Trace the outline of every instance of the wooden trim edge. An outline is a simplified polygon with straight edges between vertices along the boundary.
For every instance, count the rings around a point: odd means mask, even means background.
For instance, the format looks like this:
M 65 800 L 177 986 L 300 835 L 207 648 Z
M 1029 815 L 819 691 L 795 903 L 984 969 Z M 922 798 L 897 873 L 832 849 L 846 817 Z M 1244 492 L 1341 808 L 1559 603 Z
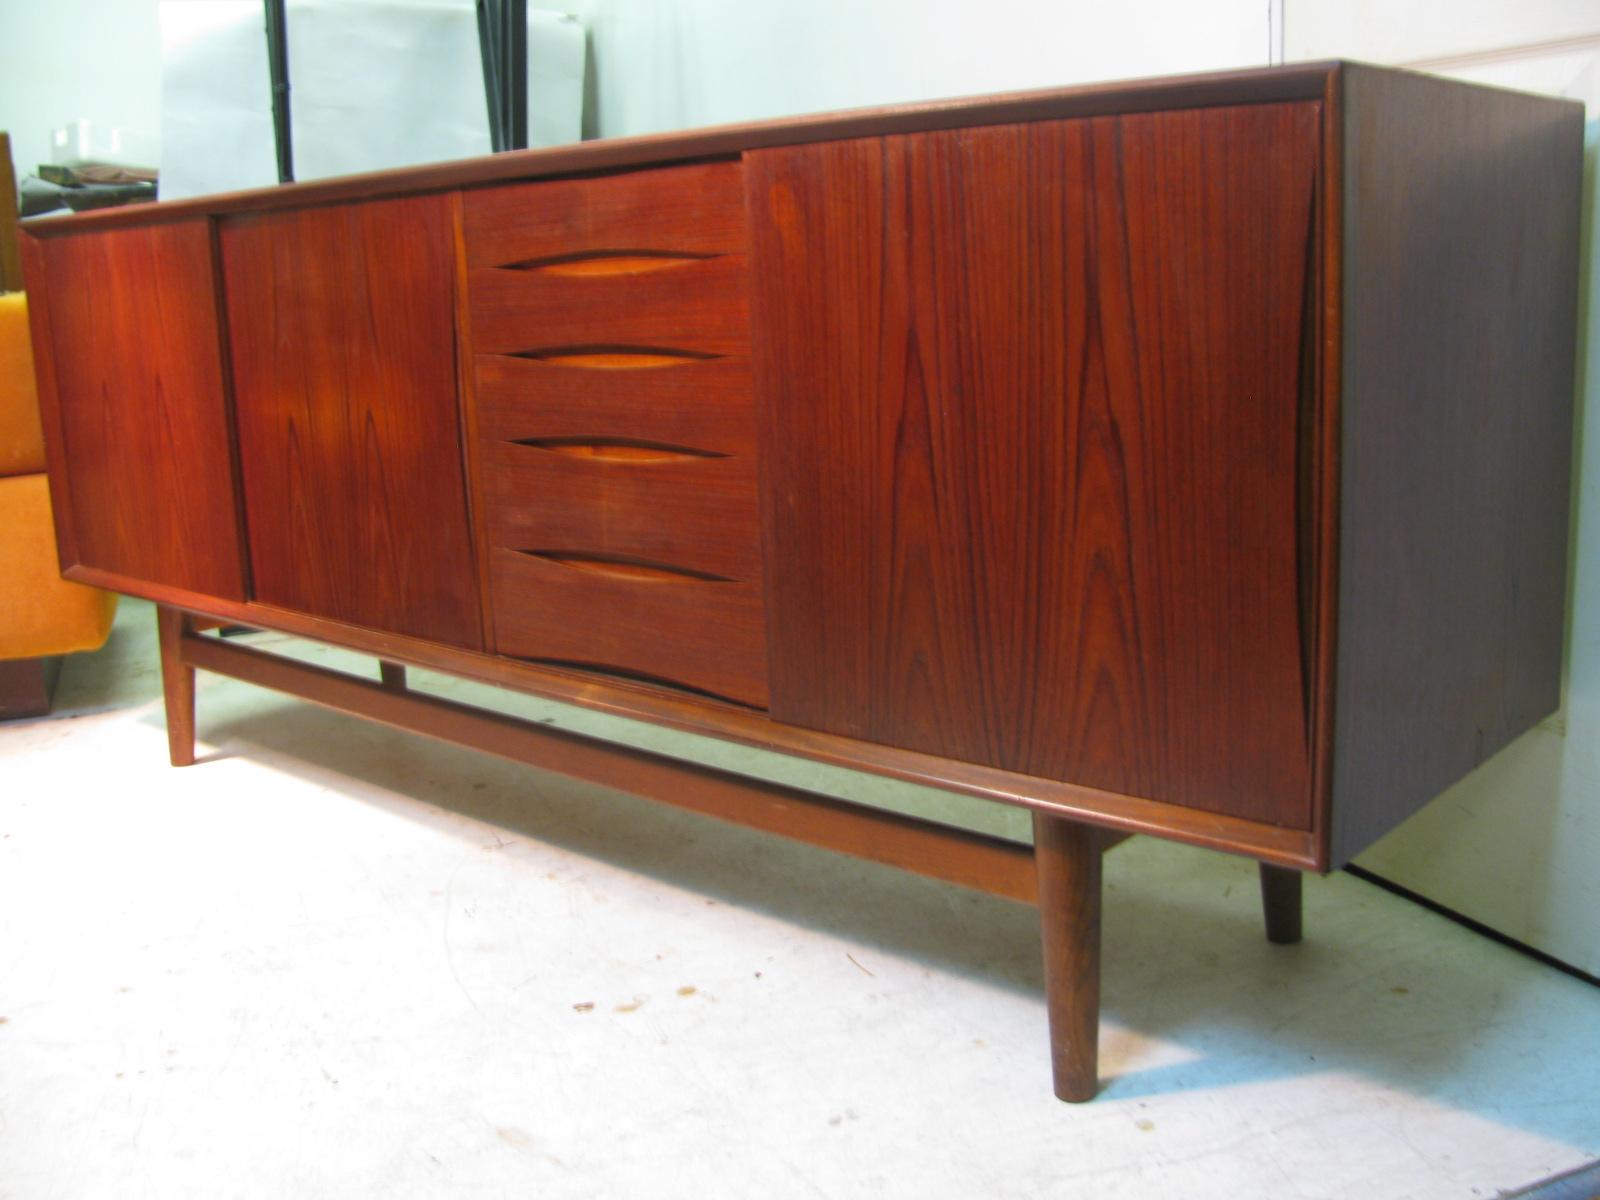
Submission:
M 180 641 L 183 664 L 277 690 L 320 705 L 416 733 L 717 818 L 1015 900 L 1034 903 L 1037 897 L 1033 852 L 1027 845 L 810 793 L 803 790 L 540 725 L 450 701 L 401 690 L 213 638 L 184 633 Z
M 1310 832 L 1194 810 L 1166 802 L 1118 794 L 786 725 L 757 710 L 680 695 L 647 685 L 544 666 L 351 625 L 256 603 L 232 602 L 81 565 L 64 572 L 68 579 L 147 599 L 221 621 L 303 637 L 378 657 L 613 715 L 919 785 L 1047 813 L 1118 832 L 1148 835 L 1304 870 L 1324 870 Z
M 397 196 L 486 184 L 617 170 L 734 156 L 758 148 L 963 127 L 1189 108 L 1322 98 L 1327 74 L 1338 64 L 1326 62 L 1102 82 L 1001 94 L 949 98 L 594 141 L 235 192 L 31 219 L 23 226 L 41 238 L 80 231 L 159 222 L 184 217 L 329 204 L 378 195 Z

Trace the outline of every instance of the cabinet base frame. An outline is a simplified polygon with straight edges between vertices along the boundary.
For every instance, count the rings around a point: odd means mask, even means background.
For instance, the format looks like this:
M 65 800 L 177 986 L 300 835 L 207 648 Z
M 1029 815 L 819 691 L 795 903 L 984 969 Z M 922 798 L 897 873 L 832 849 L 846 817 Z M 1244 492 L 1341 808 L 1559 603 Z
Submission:
M 157 611 L 170 758 L 174 767 L 194 764 L 194 672 L 200 669 L 275 690 L 345 713 L 778 835 L 1037 906 L 1040 912 L 1055 1093 L 1067 1102 L 1092 1100 L 1098 1086 L 1097 1055 L 1100 997 L 1101 854 L 1129 836 L 1044 813 L 1034 813 L 1034 847 L 521 720 L 408 690 L 402 665 L 381 660 L 381 681 L 366 680 L 203 635 L 187 612 L 162 605 Z M 1283 877 L 1299 873 L 1262 865 L 1268 933 L 1299 925 L 1299 888 L 1285 886 Z

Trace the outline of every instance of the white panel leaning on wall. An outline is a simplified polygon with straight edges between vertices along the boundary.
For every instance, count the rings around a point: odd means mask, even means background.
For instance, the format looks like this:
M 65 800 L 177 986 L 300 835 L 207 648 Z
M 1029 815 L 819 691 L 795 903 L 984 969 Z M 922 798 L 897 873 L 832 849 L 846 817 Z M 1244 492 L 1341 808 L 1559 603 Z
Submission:
M 289 93 L 295 178 L 308 179 L 489 154 L 491 147 L 475 8 L 471 0 L 289 0 L 287 7 Z M 164 200 L 277 183 L 269 69 L 260 0 L 163 0 L 161 7 L 163 59 L 163 152 L 161 194 Z M 578 19 L 558 12 L 528 12 L 528 130 L 531 147 L 580 140 L 587 36 Z

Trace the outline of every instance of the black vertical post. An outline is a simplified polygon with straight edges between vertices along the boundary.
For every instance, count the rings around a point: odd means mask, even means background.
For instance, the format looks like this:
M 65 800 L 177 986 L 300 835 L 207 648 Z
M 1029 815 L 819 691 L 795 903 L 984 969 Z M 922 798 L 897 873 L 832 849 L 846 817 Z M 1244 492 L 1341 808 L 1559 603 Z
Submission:
M 276 153 L 279 183 L 293 182 L 293 166 L 286 28 L 286 0 L 265 0 L 266 28 Z
M 498 4 L 493 0 L 476 0 L 476 10 L 479 42 L 492 151 L 497 153 L 508 148 L 502 108 L 498 48 Z
M 527 147 L 527 0 L 477 0 L 476 11 L 492 149 L 496 152 Z
M 506 90 L 508 109 L 508 149 L 522 149 L 528 146 L 527 113 L 527 0 L 501 0 L 507 12 L 507 49 Z

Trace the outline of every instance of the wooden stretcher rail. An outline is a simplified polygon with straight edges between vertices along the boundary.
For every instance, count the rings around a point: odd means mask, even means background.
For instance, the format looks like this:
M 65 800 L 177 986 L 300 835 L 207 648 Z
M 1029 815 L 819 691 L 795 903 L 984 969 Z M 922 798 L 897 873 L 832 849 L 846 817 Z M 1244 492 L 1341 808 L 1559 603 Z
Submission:
M 284 692 L 323 706 L 581 780 L 1015 900 L 1037 903 L 1037 889 L 1032 850 L 1023 844 L 815 794 L 792 787 L 535 724 L 450 701 L 402 690 L 187 632 L 181 639 L 182 661 L 189 666 Z

